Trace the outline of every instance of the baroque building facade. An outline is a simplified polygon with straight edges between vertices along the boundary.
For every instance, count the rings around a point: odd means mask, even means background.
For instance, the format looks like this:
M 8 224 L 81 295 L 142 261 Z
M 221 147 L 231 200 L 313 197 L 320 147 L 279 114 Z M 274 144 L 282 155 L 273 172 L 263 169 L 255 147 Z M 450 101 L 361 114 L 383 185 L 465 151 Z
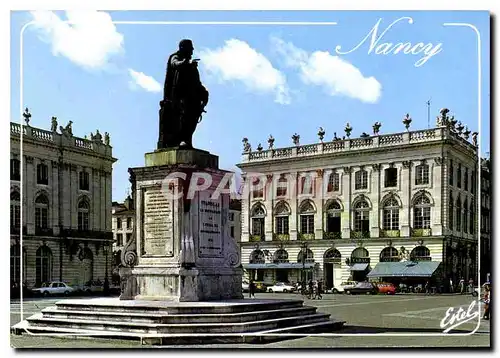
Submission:
M 241 240 L 241 200 L 235 199 L 231 199 L 229 209 L 229 218 L 228 218 L 230 229 L 230 235 L 238 244 Z
M 10 242 L 11 262 L 11 281 L 18 284 L 22 282 L 28 287 L 39 287 L 42 283 L 52 281 L 63 281 L 73 285 L 81 285 L 92 280 L 106 281 L 109 267 L 112 247 L 111 215 L 112 165 L 116 160 L 112 155 L 112 148 L 109 144 L 109 135 L 105 133 L 104 140 L 99 132 L 89 140 L 73 136 L 71 120 L 65 128 L 57 126 L 57 119 L 53 117 L 51 131 L 29 126 L 30 113 L 26 109 L 27 126 L 11 122 L 10 181 L 10 218 L 11 238 Z
M 374 124 L 374 135 L 365 134 L 360 138 L 350 138 L 351 126 L 345 128 L 347 137 L 335 139 L 331 142 L 322 142 L 325 132 L 320 127 L 320 143 L 300 146 L 298 134 L 292 136 L 295 146 L 287 148 L 273 148 L 274 138 L 269 139 L 270 149 L 253 151 L 245 137 L 243 159 L 239 166 L 246 183 L 242 199 L 242 232 L 241 245 L 242 265 L 253 279 L 268 282 L 284 281 L 295 282 L 314 278 L 323 280 L 328 289 L 348 280 L 364 281 L 379 262 L 433 262 L 418 266 L 431 271 L 420 274 L 426 277 L 432 277 L 435 284 L 472 278 L 477 281 L 477 257 L 478 251 L 477 220 L 478 160 L 477 133 L 472 133 L 472 144 L 469 139 L 471 132 L 448 116 L 445 108 L 437 119 L 436 127 L 428 130 L 409 131 L 411 119 L 408 115 L 403 121 L 408 131 L 401 133 L 379 135 L 380 123 Z M 403 272 L 392 276 L 404 277 Z
M 113 202 L 112 205 L 112 227 L 114 243 L 113 244 L 113 252 L 120 252 L 123 248 L 126 242 L 130 241 L 133 237 L 135 224 L 135 212 L 132 198 L 129 194 L 123 203 Z

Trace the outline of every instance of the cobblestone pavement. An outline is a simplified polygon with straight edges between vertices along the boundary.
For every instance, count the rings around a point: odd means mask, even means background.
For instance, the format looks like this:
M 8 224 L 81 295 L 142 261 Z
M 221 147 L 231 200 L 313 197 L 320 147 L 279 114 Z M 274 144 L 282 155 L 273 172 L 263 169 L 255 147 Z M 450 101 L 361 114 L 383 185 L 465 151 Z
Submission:
M 450 333 L 443 336 L 424 336 L 432 334 L 441 334 L 440 322 L 450 307 L 467 309 L 473 299 L 470 295 L 437 295 L 427 296 L 423 295 L 369 296 L 359 295 L 353 296 L 325 294 L 322 300 L 305 300 L 305 304 L 317 306 L 319 312 L 330 313 L 332 317 L 346 321 L 346 327 L 332 335 L 317 335 L 262 345 L 239 344 L 235 345 L 169 346 L 164 348 L 208 348 L 229 349 L 240 348 L 248 349 L 255 348 L 337 348 L 388 347 L 490 347 L 490 321 L 481 320 L 475 333 L 467 336 Z M 56 338 L 24 334 L 20 336 L 11 335 L 11 346 L 18 348 L 157 348 L 159 347 L 142 346 L 136 341 L 84 338 Z M 23 302 L 23 313 L 25 318 L 48 306 L 52 306 L 58 298 L 39 299 Z M 11 305 L 11 325 L 20 321 L 20 300 L 12 300 Z M 463 333 L 474 332 L 479 321 L 475 320 L 456 327 L 456 332 Z M 256 298 L 301 298 L 298 294 L 272 294 L 262 293 L 256 294 Z M 393 334 L 396 336 L 368 336 L 364 334 Z

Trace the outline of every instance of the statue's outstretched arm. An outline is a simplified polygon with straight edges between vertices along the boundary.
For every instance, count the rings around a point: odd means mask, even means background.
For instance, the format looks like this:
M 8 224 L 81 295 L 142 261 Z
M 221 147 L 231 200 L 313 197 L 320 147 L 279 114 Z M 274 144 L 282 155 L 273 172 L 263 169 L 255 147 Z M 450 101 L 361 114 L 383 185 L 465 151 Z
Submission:
M 170 63 L 173 68 L 177 68 L 183 66 L 185 66 L 189 64 L 189 59 L 182 59 L 175 55 L 173 57 L 172 55 L 171 61 Z

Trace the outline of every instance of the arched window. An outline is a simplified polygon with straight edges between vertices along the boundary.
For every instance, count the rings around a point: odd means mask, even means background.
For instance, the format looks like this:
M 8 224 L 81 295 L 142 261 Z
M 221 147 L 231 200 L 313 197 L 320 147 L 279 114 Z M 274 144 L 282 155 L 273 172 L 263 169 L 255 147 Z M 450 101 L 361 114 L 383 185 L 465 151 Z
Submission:
M 468 232 L 468 202 L 467 198 L 464 198 L 463 207 L 463 213 L 462 211 L 463 219 L 463 232 L 466 233 Z
M 422 164 L 415 167 L 415 185 L 422 185 L 429 184 L 429 165 L 425 164 Z
M 459 197 L 457 197 L 455 208 L 456 214 L 455 220 L 456 218 L 456 231 L 459 232 L 461 231 L 461 227 L 462 209 L 462 204 L 460 199 L 460 195 Z
M 48 166 L 45 164 L 42 163 L 37 165 L 37 184 L 49 185 L 48 184 Z
M 340 187 L 340 177 L 339 173 L 335 172 L 330 173 L 330 174 L 328 178 L 328 182 L 327 191 L 330 192 L 334 192 L 339 191 Z
M 475 201 L 471 200 L 469 211 L 469 233 L 472 234 L 474 233 L 474 202 Z
M 289 256 L 287 251 L 283 249 L 279 249 L 275 251 L 274 256 L 274 263 L 288 263 L 289 261 Z
M 45 246 L 40 246 L 36 252 L 36 284 L 38 288 L 43 283 L 52 281 L 52 276 L 53 256 L 51 251 L 49 247 Z
M 325 209 L 326 215 L 326 233 L 334 233 L 341 234 L 341 216 L 342 208 L 340 204 L 337 200 L 331 200 L 327 205 Z
M 366 259 L 369 258 L 369 254 L 368 250 L 362 247 L 357 247 L 359 248 L 354 249 L 351 254 L 351 259 L 362 258 Z
M 366 170 L 362 169 L 355 173 L 355 190 L 367 189 L 368 185 L 368 174 Z
M 410 255 L 411 262 L 412 261 L 431 261 L 431 258 L 430 251 L 427 247 L 423 246 L 416 246 L 412 251 Z
M 383 226 L 384 230 L 399 230 L 399 209 L 400 211 L 399 205 L 397 201 L 394 197 L 390 197 L 384 202 L 383 211 Z
M 303 259 L 304 258 L 306 263 L 313 263 L 314 261 L 314 255 L 311 249 L 306 249 L 305 253 L 305 257 L 303 257 L 304 253 L 304 249 L 301 249 L 301 250 L 298 255 L 297 260 L 298 263 L 302 263 L 304 262 Z
M 265 262 L 265 256 L 262 250 L 257 249 L 257 250 L 252 251 L 252 254 L 251 252 L 249 263 L 254 264 L 264 264 Z
M 448 213 L 448 221 L 449 225 L 448 226 L 450 230 L 453 230 L 454 226 L 453 227 L 454 219 L 453 221 L 454 215 L 454 205 L 453 194 L 451 190 L 450 190 L 449 194 Z
M 314 234 L 314 218 L 315 210 L 311 202 L 308 200 L 302 203 L 299 210 L 300 220 L 300 226 L 302 234 Z
M 10 195 L 10 222 L 11 228 L 15 229 L 19 229 L 20 227 L 20 195 L 18 191 L 13 191 Z
M 278 203 L 275 209 L 276 231 L 277 234 L 289 234 L 289 219 L 290 211 L 288 207 L 285 202 L 282 202 Z
M 251 231 L 253 236 L 259 237 L 259 240 L 263 240 L 265 233 L 265 216 L 266 216 L 264 207 L 259 202 L 253 206 L 251 213 Z
M 89 229 L 89 212 L 90 206 L 88 202 L 85 198 L 82 198 L 78 204 L 78 230 L 81 231 L 88 231 Z
M 324 257 L 324 263 L 330 263 L 341 264 L 341 254 L 337 249 L 333 249 L 333 248 L 326 251 Z
M 81 268 L 80 276 L 83 284 L 86 284 L 93 280 L 93 254 L 91 250 L 87 247 L 80 252 Z
M 369 222 L 369 205 L 365 199 L 360 199 L 354 206 L 354 231 L 359 232 L 366 233 L 370 231 Z
M 386 247 L 381 251 L 380 256 L 380 262 L 399 262 L 400 260 L 399 254 L 397 249 L 393 247 Z
M 35 228 L 41 229 L 45 229 L 48 228 L 48 215 L 49 201 L 46 195 L 44 194 L 39 194 L 36 199 L 35 202 Z
M 429 198 L 424 194 L 420 194 L 414 201 L 414 229 L 429 229 L 431 220 L 431 203 Z

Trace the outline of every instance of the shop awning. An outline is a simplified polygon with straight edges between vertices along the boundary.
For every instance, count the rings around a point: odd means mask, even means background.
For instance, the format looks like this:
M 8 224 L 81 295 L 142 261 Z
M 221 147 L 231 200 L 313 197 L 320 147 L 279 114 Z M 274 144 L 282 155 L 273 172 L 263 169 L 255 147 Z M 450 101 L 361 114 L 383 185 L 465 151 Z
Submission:
M 367 276 L 370 277 L 430 277 L 436 270 L 441 263 L 436 261 L 420 261 L 418 262 L 379 262 L 374 268 Z
M 366 270 L 369 264 L 367 263 L 355 263 L 350 267 L 350 271 L 362 271 Z
M 302 263 L 265 263 L 261 264 L 243 264 L 244 269 L 300 269 L 304 268 L 309 269 L 314 267 L 314 263 L 305 263 L 304 267 Z

